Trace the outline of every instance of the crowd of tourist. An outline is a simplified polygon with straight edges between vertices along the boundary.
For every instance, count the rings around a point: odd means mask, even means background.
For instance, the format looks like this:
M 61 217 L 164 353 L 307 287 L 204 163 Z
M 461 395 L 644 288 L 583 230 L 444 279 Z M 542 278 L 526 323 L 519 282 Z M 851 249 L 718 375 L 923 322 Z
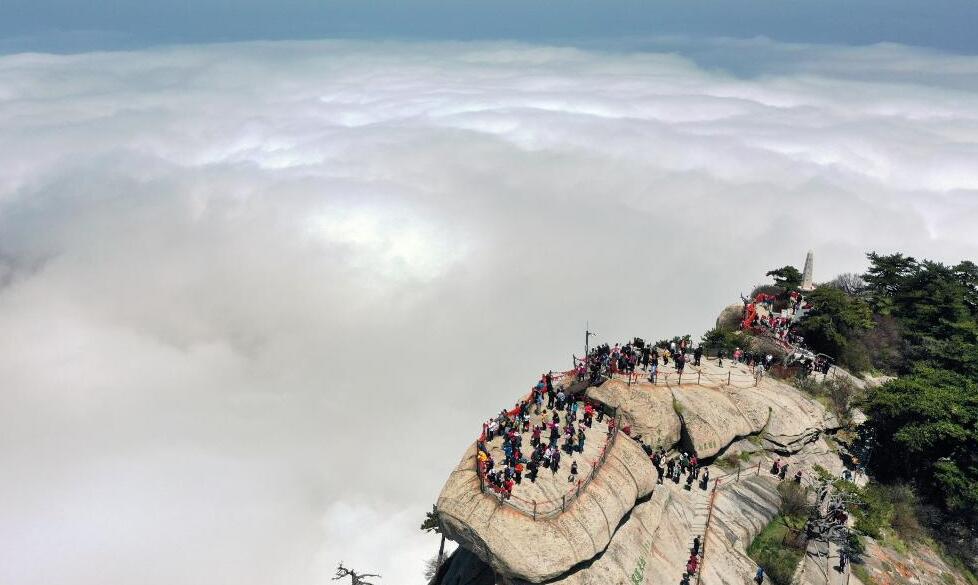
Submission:
M 541 470 L 549 470 L 554 477 L 560 471 L 565 458 L 571 458 L 566 481 L 576 482 L 580 470 L 573 456 L 583 453 L 595 421 L 600 424 L 606 417 L 605 408 L 587 399 L 581 400 L 570 394 L 564 386 L 555 386 L 553 372 L 542 376 L 527 398 L 517 403 L 511 411 L 504 410 L 484 423 L 483 434 L 478 444 L 478 471 L 488 487 L 506 499 L 512 497 L 515 486 L 520 485 L 524 478 L 535 484 Z M 502 461 L 496 461 L 488 445 L 497 437 L 501 438 Z M 615 432 L 615 419 L 609 416 L 607 424 L 609 434 Z
M 668 366 L 671 359 L 676 372 L 682 373 L 691 353 L 693 357 L 693 366 L 700 366 L 704 350 L 700 345 L 693 350 L 687 337 L 667 344 L 657 345 L 648 344 L 643 340 L 637 338 L 632 341 L 624 344 L 615 343 L 613 347 L 605 344 L 595 347 L 586 358 L 574 358 L 576 371 L 580 379 L 587 377 L 591 384 L 595 384 L 616 374 L 634 374 L 637 368 L 641 368 L 652 382 L 656 383 L 659 365 Z

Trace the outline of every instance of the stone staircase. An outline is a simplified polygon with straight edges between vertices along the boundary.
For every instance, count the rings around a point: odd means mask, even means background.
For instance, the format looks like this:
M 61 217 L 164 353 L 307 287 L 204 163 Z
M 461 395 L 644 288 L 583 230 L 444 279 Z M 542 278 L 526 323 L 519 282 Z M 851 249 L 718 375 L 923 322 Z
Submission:
M 703 554 L 706 535 L 707 522 L 709 511 L 710 491 L 699 489 L 699 480 L 693 484 L 691 498 L 693 506 L 693 512 L 690 527 L 691 532 L 686 549 L 687 556 L 692 549 L 694 540 L 697 535 L 700 539 L 700 555 Z M 683 566 L 688 558 L 682 560 Z M 695 583 L 695 576 L 690 582 Z M 712 479 L 709 486 L 712 490 Z M 702 565 L 702 556 L 699 563 Z
M 691 528 L 693 538 L 699 535 L 702 550 L 702 545 L 705 534 L 708 514 L 708 505 L 709 503 L 708 492 L 693 488 L 700 492 L 701 497 L 697 498 L 694 508 L 694 515 Z M 689 544 L 690 550 L 693 545 L 691 537 Z

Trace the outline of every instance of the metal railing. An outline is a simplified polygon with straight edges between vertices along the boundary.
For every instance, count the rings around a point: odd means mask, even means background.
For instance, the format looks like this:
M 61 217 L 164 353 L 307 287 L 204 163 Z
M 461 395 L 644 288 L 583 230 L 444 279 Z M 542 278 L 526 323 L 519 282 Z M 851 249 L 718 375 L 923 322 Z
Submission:
M 684 370 L 680 372 L 672 368 L 668 370 L 659 369 L 656 375 L 653 379 L 648 372 L 612 373 L 608 379 L 625 379 L 629 384 L 637 383 L 641 380 L 651 383 L 656 386 L 664 386 L 697 385 L 709 388 L 731 387 L 744 389 L 757 386 L 764 373 L 751 374 L 729 371 L 725 375 L 707 372 L 697 369 Z

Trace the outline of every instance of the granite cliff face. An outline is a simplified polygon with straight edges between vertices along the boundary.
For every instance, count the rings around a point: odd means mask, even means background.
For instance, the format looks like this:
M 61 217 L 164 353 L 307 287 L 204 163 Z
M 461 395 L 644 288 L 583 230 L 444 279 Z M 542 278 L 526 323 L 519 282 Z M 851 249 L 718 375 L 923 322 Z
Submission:
M 615 439 L 607 458 L 595 478 L 563 512 L 553 517 L 534 519 L 525 513 L 502 503 L 495 497 L 481 493 L 475 465 L 476 447 L 471 445 L 449 479 L 438 499 L 437 505 L 443 529 L 448 537 L 462 544 L 500 574 L 536 583 L 553 579 L 567 572 L 569 568 L 593 558 L 606 548 L 621 521 L 633 508 L 636 502 L 652 492 L 656 479 L 655 472 L 643 450 L 635 441 L 624 435 Z
M 842 469 L 839 459 L 822 437 L 838 428 L 838 420 L 821 405 L 787 383 L 768 377 L 755 378 L 745 365 L 704 360 L 700 367 L 688 366 L 681 380 L 675 372 L 663 367 L 655 384 L 648 381 L 615 377 L 596 386 L 576 385 L 576 395 L 617 409 L 631 436 L 619 433 L 603 465 L 596 468 L 594 478 L 564 512 L 548 518 L 535 518 L 496 496 L 482 492 L 476 466 L 476 445 L 470 445 L 440 493 L 437 504 L 443 532 L 461 546 L 434 580 L 438 585 L 553 583 L 576 585 L 631 583 L 679 583 L 694 536 L 707 539 L 701 581 L 710 584 L 749 584 L 757 567 L 744 552 L 753 538 L 775 515 L 778 507 L 777 478 L 768 471 L 775 457 L 790 462 L 792 471 L 809 471 L 815 463 L 833 471 Z M 710 484 L 686 486 L 668 479 L 657 485 L 657 472 L 645 451 L 659 448 L 690 451 L 709 464 L 729 452 L 752 453 L 739 471 L 709 465 Z

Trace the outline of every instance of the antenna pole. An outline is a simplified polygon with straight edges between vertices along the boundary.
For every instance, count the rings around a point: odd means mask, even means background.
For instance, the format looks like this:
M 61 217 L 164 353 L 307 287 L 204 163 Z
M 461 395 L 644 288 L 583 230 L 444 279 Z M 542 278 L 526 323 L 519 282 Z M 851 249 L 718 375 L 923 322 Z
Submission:
M 585 346 L 585 355 L 584 353 L 585 361 L 588 357 L 589 353 L 589 340 L 590 334 L 589 327 L 589 323 L 590 322 L 586 321 L 586 325 Z

